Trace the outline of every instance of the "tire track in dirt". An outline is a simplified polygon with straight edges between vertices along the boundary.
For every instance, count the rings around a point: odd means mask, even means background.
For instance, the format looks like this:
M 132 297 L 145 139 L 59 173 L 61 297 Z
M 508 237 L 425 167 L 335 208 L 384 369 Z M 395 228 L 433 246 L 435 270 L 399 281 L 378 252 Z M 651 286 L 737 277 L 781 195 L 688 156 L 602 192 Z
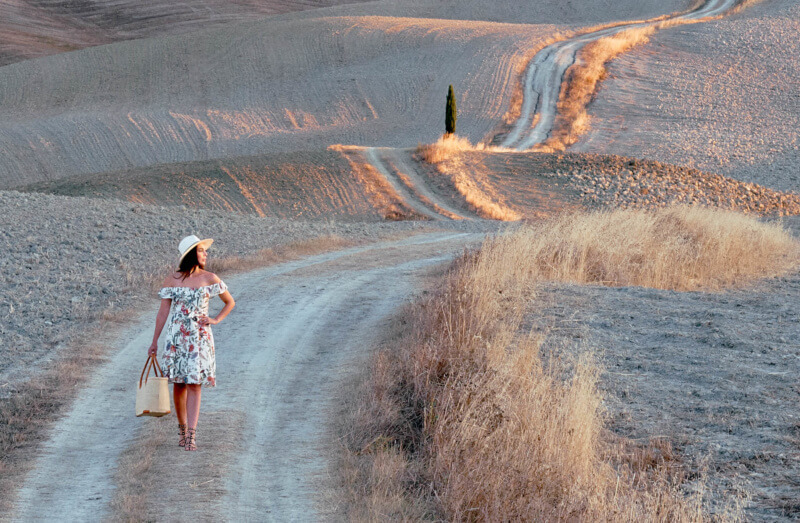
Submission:
M 668 21 L 672 23 L 689 22 L 722 15 L 737 5 L 740 0 L 707 0 L 702 6 L 690 12 L 660 20 L 626 23 L 580 35 L 548 45 L 534 56 L 525 73 L 521 113 L 509 132 L 500 142 L 500 146 L 517 150 L 528 150 L 543 142 L 551 135 L 558 112 L 558 102 L 567 70 L 576 63 L 578 52 L 588 44 L 603 38 L 614 35 L 626 30 L 654 26 Z
M 456 208 L 442 199 L 431 191 L 407 159 L 407 151 L 390 148 L 368 147 L 363 152 L 364 158 L 369 163 L 386 179 L 411 208 L 420 213 L 433 219 L 475 219 L 475 215 Z
M 231 434 L 242 430 L 246 446 L 230 466 L 221 512 L 212 519 L 233 520 L 263 519 L 288 520 L 316 520 L 315 496 L 326 465 L 321 449 L 324 444 L 325 410 L 336 384 L 354 368 L 352 363 L 364 358 L 383 320 L 412 295 L 415 278 L 429 268 L 453 258 L 467 243 L 481 239 L 481 234 L 443 232 L 422 234 L 408 238 L 323 254 L 226 278 L 238 303 L 235 312 L 216 329 L 219 389 L 203 394 L 203 411 L 244 412 L 246 425 L 230 427 Z M 133 414 L 134 384 L 140 372 L 153 327 L 154 309 L 145 313 L 120 341 L 110 362 L 92 371 L 91 383 L 80 392 L 69 412 L 57 423 L 36 464 L 18 493 L 12 520 L 40 521 L 44 513 L 57 514 L 61 520 L 83 521 L 113 518 L 109 506 L 114 494 L 113 477 L 120 454 L 133 439 L 141 423 Z M 199 477 L 190 453 L 185 460 L 187 478 Z M 186 519 L 210 516 L 186 506 Z M 202 453 L 203 416 L 198 427 L 198 445 Z M 175 424 L 173 415 L 158 422 Z M 158 491 L 171 488 L 168 484 L 158 486 Z
M 447 202 L 433 193 L 414 166 L 415 160 L 412 158 L 410 150 L 393 149 L 389 151 L 393 155 L 395 162 L 395 166 L 403 175 L 407 176 L 416 191 L 424 197 L 433 202 L 438 209 L 442 209 L 447 213 L 454 215 L 459 219 L 478 219 L 481 217 L 470 211 L 457 208 Z
M 446 261 L 452 255 L 444 253 L 432 255 L 427 247 L 425 256 L 393 254 L 389 264 L 385 258 L 343 258 L 329 269 L 306 271 L 275 279 L 269 308 L 248 310 L 247 328 L 232 334 L 252 349 L 244 354 L 246 362 L 229 362 L 223 359 L 220 364 L 240 370 L 234 378 L 238 387 L 224 398 L 223 409 L 245 409 L 245 417 L 250 421 L 243 431 L 248 448 L 232 465 L 223 506 L 225 515 L 236 522 L 263 519 L 265 514 L 274 519 L 290 521 L 313 520 L 315 493 L 326 472 L 319 443 L 326 440 L 322 422 L 339 378 L 363 347 L 369 347 L 382 322 L 411 292 L 410 277 L 427 266 Z M 245 286 L 245 293 L 262 293 L 261 289 Z M 251 368 L 270 369 L 269 373 L 252 373 Z M 304 288 L 298 292 L 298 275 Z M 415 250 L 413 244 L 403 249 Z

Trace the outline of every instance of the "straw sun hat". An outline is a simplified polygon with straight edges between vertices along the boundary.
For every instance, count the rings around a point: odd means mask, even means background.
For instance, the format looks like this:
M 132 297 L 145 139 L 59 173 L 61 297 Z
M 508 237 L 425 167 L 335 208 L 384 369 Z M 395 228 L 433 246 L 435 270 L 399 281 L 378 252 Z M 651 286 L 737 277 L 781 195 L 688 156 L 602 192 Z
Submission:
M 183 259 L 195 246 L 202 245 L 206 250 L 212 244 L 214 240 L 209 238 L 201 240 L 195 235 L 191 235 L 182 239 L 179 244 L 178 248 L 181 255 L 178 262 L 179 266 Z

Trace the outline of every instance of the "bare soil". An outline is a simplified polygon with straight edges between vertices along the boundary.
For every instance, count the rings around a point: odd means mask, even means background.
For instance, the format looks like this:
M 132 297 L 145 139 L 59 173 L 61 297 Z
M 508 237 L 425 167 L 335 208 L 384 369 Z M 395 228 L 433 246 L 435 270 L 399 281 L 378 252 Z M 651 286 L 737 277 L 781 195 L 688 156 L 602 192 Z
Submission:
M 273 0 L 228 2 L 223 0 L 158 1 L 140 2 L 126 0 L 110 3 L 93 1 L 79 2 L 45 2 L 33 0 L 3 0 L 0 5 L 4 17 L 0 21 L 0 66 L 33 58 L 77 50 L 87 47 L 127 40 L 154 37 L 167 34 L 179 34 L 257 17 L 330 6 L 341 2 L 334 0 Z M 346 0 L 356 2 L 364 0 Z
M 683 165 L 786 191 L 800 191 L 800 147 L 797 130 L 800 125 L 800 66 L 795 58 L 800 55 L 800 43 L 797 38 L 800 7 L 792 0 L 769 0 L 754 3 L 736 15 L 718 21 L 667 29 L 653 36 L 649 43 L 615 59 L 609 66 L 608 74 L 589 110 L 591 130 L 572 150 L 579 152 L 611 153 Z
M 528 326 L 548 329 L 550 336 L 545 346 L 556 352 L 598 350 L 605 369 L 601 383 L 605 391 L 605 405 L 613 432 L 641 441 L 659 439 L 669 442 L 697 475 L 689 480 L 697 481 L 704 470 L 712 506 L 727 497 L 751 497 L 744 513 L 749 521 L 793 520 L 800 517 L 798 492 L 800 475 L 800 414 L 796 408 L 799 398 L 800 352 L 796 340 L 800 338 L 800 273 L 763 281 L 744 288 L 720 292 L 677 292 L 644 288 L 551 284 L 531 308 Z M 800 231 L 800 220 L 795 217 L 784 219 L 797 236 Z
M 439 138 L 441 98 L 451 82 L 467 95 L 461 98 L 459 122 L 475 142 L 489 132 L 503 115 L 515 86 L 516 74 L 537 42 L 557 29 L 553 26 L 423 18 L 366 16 L 349 17 L 263 18 L 180 35 L 121 42 L 4 66 L 0 75 L 0 188 L 10 188 L 68 176 L 117 171 L 182 162 L 302 150 L 322 150 L 335 143 L 371 146 L 412 146 Z

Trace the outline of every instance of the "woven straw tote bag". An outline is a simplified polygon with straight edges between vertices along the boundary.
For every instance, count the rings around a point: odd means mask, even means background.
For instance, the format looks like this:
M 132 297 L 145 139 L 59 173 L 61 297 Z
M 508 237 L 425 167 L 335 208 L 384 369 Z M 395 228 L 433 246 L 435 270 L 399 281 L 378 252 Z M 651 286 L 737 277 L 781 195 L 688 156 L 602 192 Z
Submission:
M 159 365 L 155 356 L 149 356 L 146 362 L 137 385 L 136 402 L 136 416 L 151 416 L 158 417 L 166 415 L 170 413 L 170 400 L 168 382 L 168 378 L 164 377 Z M 150 378 L 150 368 L 154 371 L 155 376 Z

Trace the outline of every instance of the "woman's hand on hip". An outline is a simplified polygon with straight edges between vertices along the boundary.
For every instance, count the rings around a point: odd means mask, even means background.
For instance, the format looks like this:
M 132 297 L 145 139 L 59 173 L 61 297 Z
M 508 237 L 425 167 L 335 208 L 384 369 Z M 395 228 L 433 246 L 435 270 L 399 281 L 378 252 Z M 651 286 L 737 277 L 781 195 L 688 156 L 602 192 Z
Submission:
M 219 323 L 219 321 L 218 320 L 214 318 L 210 318 L 206 315 L 201 315 L 198 319 L 198 323 L 202 326 L 215 325 Z

